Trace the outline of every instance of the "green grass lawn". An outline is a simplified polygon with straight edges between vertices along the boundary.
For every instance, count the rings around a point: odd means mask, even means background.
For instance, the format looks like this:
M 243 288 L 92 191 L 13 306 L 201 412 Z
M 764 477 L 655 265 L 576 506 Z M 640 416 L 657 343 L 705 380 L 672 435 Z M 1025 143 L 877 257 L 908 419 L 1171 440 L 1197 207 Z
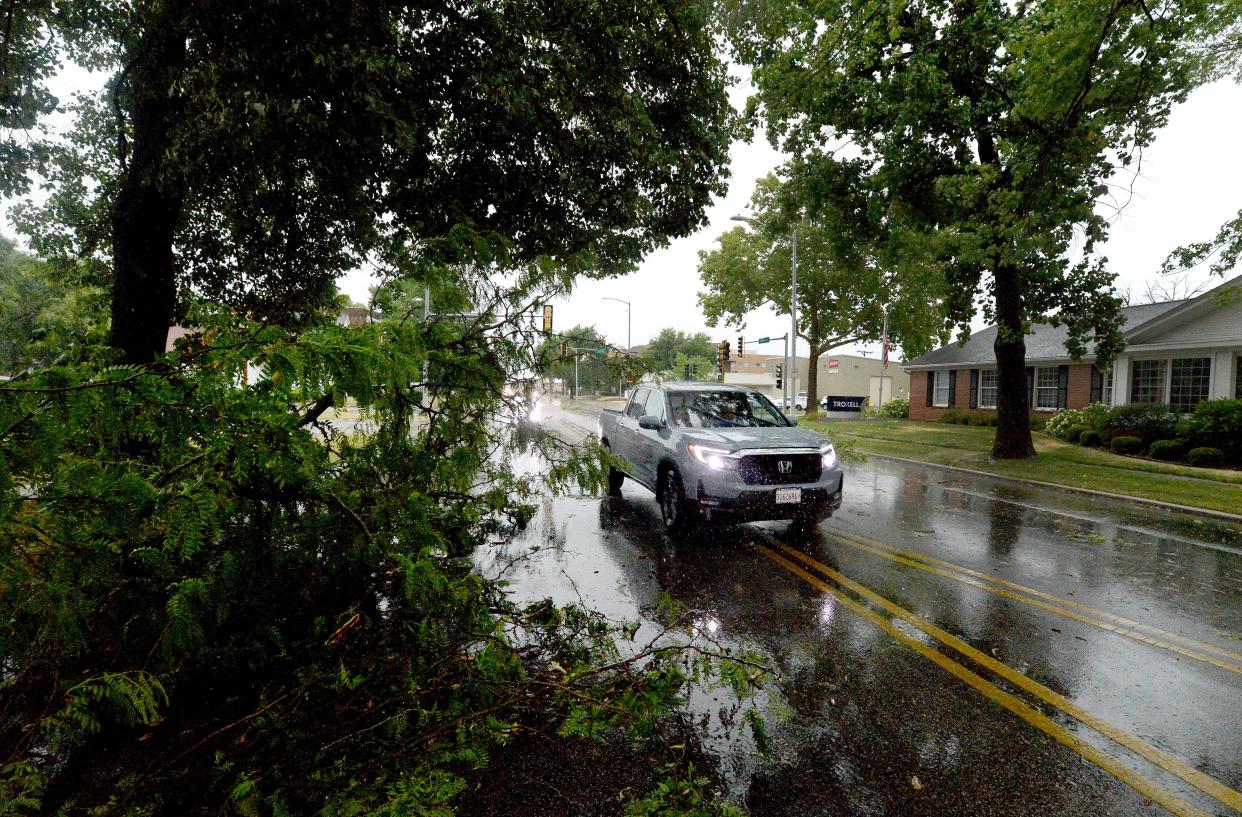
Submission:
M 990 461 L 989 455 L 995 431 L 991 428 L 881 419 L 836 423 L 812 421 L 803 423 L 860 452 L 898 456 L 930 463 L 957 466 L 1007 476 L 1157 500 L 1182 505 L 1242 514 L 1242 472 L 1220 469 L 1200 469 L 1116 455 L 1111 452 L 1074 445 L 1042 433 L 1033 434 L 1038 457 L 1025 461 Z

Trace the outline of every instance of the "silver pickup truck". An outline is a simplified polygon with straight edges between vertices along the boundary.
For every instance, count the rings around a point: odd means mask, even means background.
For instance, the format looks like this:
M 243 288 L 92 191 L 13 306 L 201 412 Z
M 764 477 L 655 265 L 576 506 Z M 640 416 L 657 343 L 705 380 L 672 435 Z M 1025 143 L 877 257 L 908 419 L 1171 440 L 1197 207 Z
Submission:
M 841 506 L 843 473 L 831 442 L 820 434 L 794 426 L 761 392 L 739 386 L 704 383 L 672 383 L 637 386 L 622 411 L 603 409 L 598 422 L 598 435 L 609 452 L 626 463 L 625 471 L 609 469 L 609 490 L 616 494 L 626 476 L 655 492 L 665 526 L 673 533 L 684 533 L 703 520 L 750 521 L 788 519 L 808 530 Z

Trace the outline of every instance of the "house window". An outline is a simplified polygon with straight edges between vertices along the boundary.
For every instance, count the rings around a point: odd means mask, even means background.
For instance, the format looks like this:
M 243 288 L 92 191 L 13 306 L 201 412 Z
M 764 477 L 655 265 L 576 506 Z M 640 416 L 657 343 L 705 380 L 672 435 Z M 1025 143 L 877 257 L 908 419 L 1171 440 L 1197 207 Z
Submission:
M 1242 355 L 1239 355 L 1236 362 L 1235 391 L 1235 395 L 1236 399 L 1242 400 Z
M 979 372 L 979 391 L 977 400 L 979 408 L 995 409 L 997 405 L 998 374 L 996 370 L 984 369 Z
M 933 406 L 940 407 L 947 407 L 949 402 L 950 386 L 950 371 L 936 371 L 934 374 L 934 385 Z
M 1164 401 L 1164 396 L 1167 364 L 1166 360 L 1134 360 L 1132 366 L 1130 403 L 1159 403 Z
M 1101 372 L 1102 382 L 1102 389 L 1101 402 L 1108 407 L 1113 405 L 1114 374 L 1112 370 Z
M 1056 366 L 1036 369 L 1035 398 L 1035 409 L 1040 410 L 1053 410 L 1058 409 L 1060 384 L 1060 373 Z
M 1181 413 L 1189 413 L 1201 402 L 1208 398 L 1210 380 L 1211 358 L 1178 358 L 1171 361 L 1170 392 L 1168 403 Z

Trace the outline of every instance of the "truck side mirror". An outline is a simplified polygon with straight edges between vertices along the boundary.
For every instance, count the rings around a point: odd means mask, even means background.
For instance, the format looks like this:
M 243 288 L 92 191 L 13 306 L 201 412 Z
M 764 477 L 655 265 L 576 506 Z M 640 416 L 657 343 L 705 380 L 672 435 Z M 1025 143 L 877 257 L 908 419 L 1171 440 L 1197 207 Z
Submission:
M 657 431 L 663 429 L 665 425 L 659 418 L 653 415 L 642 415 L 638 422 L 640 428 Z

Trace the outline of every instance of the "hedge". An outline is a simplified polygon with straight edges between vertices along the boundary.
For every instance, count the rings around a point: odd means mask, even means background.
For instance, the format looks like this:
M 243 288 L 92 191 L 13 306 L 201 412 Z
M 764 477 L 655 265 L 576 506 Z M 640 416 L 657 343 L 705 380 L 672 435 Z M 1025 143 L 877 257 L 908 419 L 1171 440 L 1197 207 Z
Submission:
M 1177 460 L 1182 458 L 1186 449 L 1186 443 L 1181 440 L 1159 440 L 1154 442 L 1149 446 L 1148 453 L 1151 458 L 1168 461 Z
M 1217 448 L 1211 447 L 1199 447 L 1190 450 L 1187 454 L 1187 460 L 1190 465 L 1198 467 L 1216 467 L 1222 465 L 1225 459 L 1224 452 Z
M 1119 454 L 1133 454 L 1137 453 L 1143 449 L 1143 442 L 1140 438 L 1133 436 L 1123 435 L 1114 437 L 1111 441 L 1110 446 L 1112 451 Z

